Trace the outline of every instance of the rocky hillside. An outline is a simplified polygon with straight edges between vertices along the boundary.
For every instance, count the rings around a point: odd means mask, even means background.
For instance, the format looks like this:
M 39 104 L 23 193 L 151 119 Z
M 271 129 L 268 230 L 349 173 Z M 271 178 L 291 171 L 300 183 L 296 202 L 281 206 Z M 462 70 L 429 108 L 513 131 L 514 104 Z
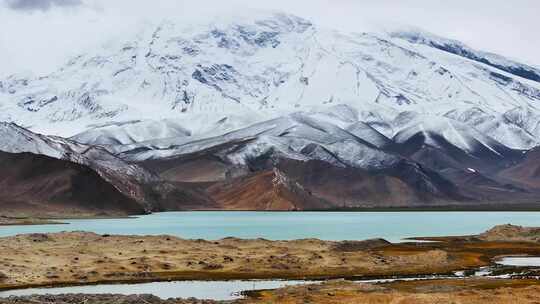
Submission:
M 70 215 L 91 216 L 140 214 L 145 212 L 144 208 L 134 200 L 124 195 L 91 169 L 85 166 L 72 163 L 68 161 L 55 159 L 45 156 L 26 153 L 15 154 L 0 152 L 0 190 L 0 207 L 4 215 L 15 215 L 19 214 L 39 216 L 57 216 Z

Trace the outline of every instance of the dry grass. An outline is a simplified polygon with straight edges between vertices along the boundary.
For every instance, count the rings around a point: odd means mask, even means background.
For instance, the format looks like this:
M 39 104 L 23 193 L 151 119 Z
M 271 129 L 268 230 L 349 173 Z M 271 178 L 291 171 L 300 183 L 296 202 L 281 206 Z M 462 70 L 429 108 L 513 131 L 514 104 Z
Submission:
M 378 285 L 363 284 L 344 281 L 336 281 L 313 285 L 289 287 L 271 291 L 263 291 L 253 294 L 251 298 L 240 302 L 247 304 L 277 303 L 284 304 L 302 303 L 323 304 L 423 304 L 445 303 L 464 304 L 506 304 L 510 303 L 531 304 L 540 304 L 540 284 L 534 280 L 523 281 L 517 280 L 498 280 L 482 279 L 480 280 L 446 280 L 407 282 Z

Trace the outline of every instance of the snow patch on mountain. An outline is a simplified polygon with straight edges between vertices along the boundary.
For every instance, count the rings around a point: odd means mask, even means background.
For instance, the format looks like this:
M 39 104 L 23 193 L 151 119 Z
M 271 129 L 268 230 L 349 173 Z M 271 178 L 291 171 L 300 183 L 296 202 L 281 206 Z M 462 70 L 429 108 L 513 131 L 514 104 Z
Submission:
M 117 124 L 111 124 L 87 131 L 71 138 L 80 142 L 88 142 L 93 144 L 102 145 L 130 144 L 151 139 L 159 139 L 171 137 L 187 137 L 191 136 L 191 132 L 176 122 L 169 120 L 156 121 L 150 120 L 145 121 L 136 121 Z
M 468 126 L 457 121 L 442 117 L 436 117 L 425 115 L 420 115 L 413 113 L 402 114 L 396 119 L 397 123 L 403 126 L 399 132 L 393 138 L 395 142 L 401 144 L 406 143 L 415 136 L 422 135 L 424 139 L 424 144 L 430 145 L 435 147 L 444 148 L 440 146 L 439 138 L 441 137 L 447 142 L 467 153 L 472 154 L 479 151 L 481 147 L 485 148 L 494 154 L 502 157 L 507 149 L 504 145 Z

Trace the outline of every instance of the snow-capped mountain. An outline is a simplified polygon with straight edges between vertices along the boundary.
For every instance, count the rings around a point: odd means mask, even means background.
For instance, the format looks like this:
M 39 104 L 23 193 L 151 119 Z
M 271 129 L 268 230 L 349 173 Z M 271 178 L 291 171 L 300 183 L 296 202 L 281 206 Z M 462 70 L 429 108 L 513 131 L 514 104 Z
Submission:
M 540 85 L 537 81 L 538 69 L 517 63 L 500 56 L 473 50 L 460 43 L 417 32 L 388 34 L 344 33 L 321 28 L 304 19 L 284 14 L 268 14 L 245 18 L 221 20 L 199 25 L 186 25 L 174 20 L 164 21 L 154 27 L 147 25 L 134 36 L 78 56 L 52 74 L 35 78 L 13 76 L 0 83 L 0 120 L 14 122 L 38 132 L 66 136 L 94 129 L 93 133 L 77 138 L 90 143 L 128 143 L 183 134 L 187 136 L 215 136 L 260 122 L 299 111 L 317 111 L 345 103 L 357 112 L 358 120 L 368 124 L 389 138 L 401 131 L 391 123 L 401 112 L 408 111 L 458 120 L 496 139 L 509 147 L 527 149 L 539 144 L 540 122 Z
M 278 13 L 270 13 L 246 18 L 227 18 L 197 25 L 168 20 L 155 25 L 146 24 L 135 34 L 77 56 L 51 74 L 39 77 L 13 76 L 0 81 L 0 122 L 0 136 L 7 139 L 0 143 L 0 152 L 30 152 L 89 166 L 124 194 L 146 204 L 145 209 L 220 209 L 228 206 L 245 207 L 257 194 L 254 189 L 265 189 L 276 180 L 287 181 L 267 192 L 257 206 L 269 206 L 318 208 L 398 206 L 494 201 L 530 202 L 536 200 L 537 190 L 528 188 L 536 180 L 514 183 L 515 175 L 499 175 L 523 164 L 527 150 L 540 145 L 540 69 L 472 48 L 459 42 L 416 31 L 385 33 L 347 33 L 321 28 L 299 17 Z M 232 189 L 237 189 L 248 199 L 236 206 Z

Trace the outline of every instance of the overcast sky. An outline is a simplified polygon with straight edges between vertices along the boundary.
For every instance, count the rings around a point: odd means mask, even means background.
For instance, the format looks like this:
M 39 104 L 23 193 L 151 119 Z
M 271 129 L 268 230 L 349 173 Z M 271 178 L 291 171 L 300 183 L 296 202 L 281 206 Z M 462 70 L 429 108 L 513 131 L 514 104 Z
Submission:
M 158 20 L 162 18 L 176 18 L 188 22 L 218 14 L 235 14 L 247 12 L 251 9 L 271 9 L 295 14 L 308 19 L 321 26 L 348 31 L 368 31 L 384 28 L 388 29 L 406 26 L 418 27 L 442 36 L 460 40 L 475 48 L 498 53 L 540 67 L 540 35 L 539 24 L 540 0 L 534 0 L 376 0 L 162 0 L 0 0 L 0 77 L 13 73 L 30 72 L 41 74 L 51 71 L 65 62 L 68 57 L 76 55 L 86 48 L 102 43 L 106 37 L 119 37 L 144 19 Z

